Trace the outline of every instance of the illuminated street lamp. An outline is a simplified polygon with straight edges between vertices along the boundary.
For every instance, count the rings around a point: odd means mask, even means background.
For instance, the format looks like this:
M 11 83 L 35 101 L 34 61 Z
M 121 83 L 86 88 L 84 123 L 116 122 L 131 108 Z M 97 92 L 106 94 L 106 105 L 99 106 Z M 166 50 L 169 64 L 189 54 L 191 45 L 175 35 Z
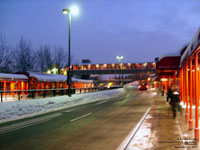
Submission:
M 58 69 L 54 67 L 52 70 L 53 74 L 57 74 L 58 73 Z
M 123 56 L 118 56 L 115 58 L 119 60 L 119 61 L 120 63 L 123 58 Z
M 51 71 L 49 70 L 48 69 L 47 74 L 51 74 Z
M 118 59 L 119 60 L 119 69 L 120 69 L 120 63 L 123 58 L 123 56 L 117 56 L 116 59 Z M 119 85 L 120 85 L 120 76 L 119 76 Z M 121 72 L 121 71 L 120 71 Z M 120 73 L 121 74 L 121 73 Z
M 74 15 L 78 14 L 78 8 L 74 6 L 72 7 L 70 8 L 72 9 L 63 9 L 62 11 L 64 15 L 69 15 L 69 31 L 68 46 L 68 71 L 67 76 L 68 92 L 68 96 L 71 96 L 71 77 L 70 72 L 71 74 L 71 67 L 70 69 L 71 63 L 71 54 L 70 56 L 71 50 L 71 14 L 75 14 Z
M 120 67 L 120 63 L 123 58 L 123 56 L 118 56 L 115 58 L 119 60 L 119 69 Z

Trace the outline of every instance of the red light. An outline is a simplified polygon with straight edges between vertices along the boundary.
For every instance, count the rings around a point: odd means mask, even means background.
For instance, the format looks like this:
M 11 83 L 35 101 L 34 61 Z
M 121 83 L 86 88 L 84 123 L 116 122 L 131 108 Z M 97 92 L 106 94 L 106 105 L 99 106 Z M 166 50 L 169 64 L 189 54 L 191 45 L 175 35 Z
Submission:
M 141 88 L 140 84 L 138 87 L 139 88 Z
M 145 87 L 148 88 L 148 85 Z

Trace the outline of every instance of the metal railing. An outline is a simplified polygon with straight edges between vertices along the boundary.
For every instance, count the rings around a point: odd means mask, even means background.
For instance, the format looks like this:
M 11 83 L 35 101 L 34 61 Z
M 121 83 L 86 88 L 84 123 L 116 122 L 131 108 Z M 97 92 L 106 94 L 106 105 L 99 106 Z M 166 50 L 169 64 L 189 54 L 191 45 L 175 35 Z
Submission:
M 57 89 L 41 89 L 23 90 L 12 90 L 0 91 L 0 96 L 1 102 L 8 101 L 12 101 L 26 99 L 44 98 L 46 97 L 62 95 L 67 95 L 68 91 L 68 88 L 61 88 Z M 114 87 L 108 88 L 104 87 L 101 87 L 97 88 L 72 88 L 71 91 L 72 94 L 76 94 L 87 93 L 106 90 L 117 88 L 121 88 L 119 87 Z

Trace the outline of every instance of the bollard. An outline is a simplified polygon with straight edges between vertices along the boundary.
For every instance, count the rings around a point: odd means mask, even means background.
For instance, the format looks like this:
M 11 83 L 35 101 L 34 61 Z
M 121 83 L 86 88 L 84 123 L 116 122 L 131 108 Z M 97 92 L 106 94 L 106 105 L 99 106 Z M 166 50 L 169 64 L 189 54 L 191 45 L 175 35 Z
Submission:
M 1 92 L 1 102 L 3 102 L 3 92 Z
M 46 95 L 46 91 L 44 90 L 43 96 L 45 99 Z
M 35 94 L 33 90 L 32 93 L 32 99 L 34 99 L 35 95 L 33 94 Z
M 54 88 L 53 92 L 53 95 L 56 96 L 56 90 Z
M 19 90 L 18 92 L 18 99 L 20 102 L 20 96 L 21 92 Z

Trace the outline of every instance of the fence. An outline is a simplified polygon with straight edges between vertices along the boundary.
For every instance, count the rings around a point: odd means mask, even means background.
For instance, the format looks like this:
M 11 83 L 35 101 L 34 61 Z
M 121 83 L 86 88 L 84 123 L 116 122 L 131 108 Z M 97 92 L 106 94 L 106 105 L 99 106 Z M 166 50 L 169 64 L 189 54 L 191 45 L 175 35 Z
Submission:
M 4 91 L 0 91 L 1 101 L 1 102 L 10 101 L 29 99 L 32 98 L 32 99 L 37 98 L 43 98 L 51 96 L 63 95 L 67 95 L 68 91 L 68 88 L 60 88 L 58 89 L 43 89 L 25 90 L 17 90 L 9 91 L 11 90 Z M 101 87 L 97 88 L 72 88 L 71 91 L 72 94 L 77 94 L 93 92 L 99 91 L 112 89 L 117 88 L 121 88 L 119 87 L 114 87 L 108 88 L 104 87 Z

